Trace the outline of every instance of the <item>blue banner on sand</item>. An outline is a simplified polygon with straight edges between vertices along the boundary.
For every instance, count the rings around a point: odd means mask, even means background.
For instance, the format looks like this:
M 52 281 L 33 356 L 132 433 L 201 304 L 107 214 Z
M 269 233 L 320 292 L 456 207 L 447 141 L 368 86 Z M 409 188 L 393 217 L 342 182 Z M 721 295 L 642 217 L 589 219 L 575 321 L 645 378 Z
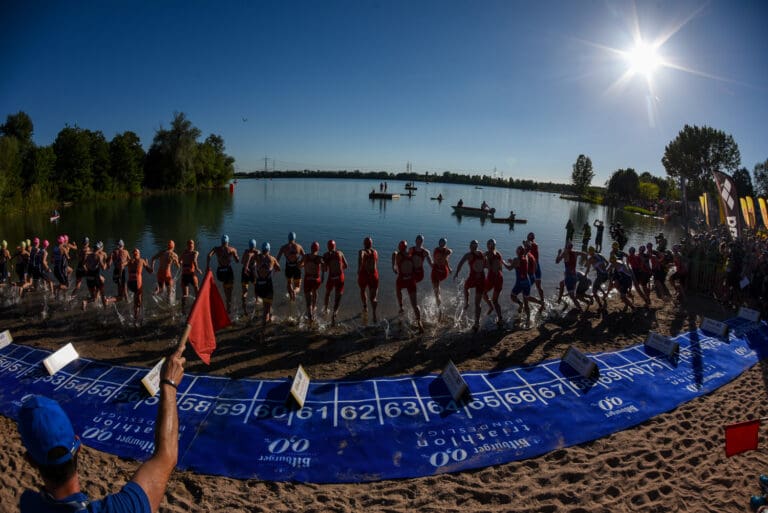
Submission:
M 560 448 L 593 440 L 639 423 L 724 385 L 765 356 L 768 349 L 768 326 L 732 318 L 728 336 L 721 339 L 699 330 L 675 337 L 681 348 L 674 360 L 641 345 L 616 351 L 588 355 L 599 365 L 599 379 L 583 379 L 559 360 L 501 371 L 462 373 L 472 395 L 458 403 L 452 400 L 440 377 L 433 375 L 350 381 L 311 382 L 303 409 L 288 401 L 290 380 L 233 380 L 221 377 L 186 374 L 177 394 L 180 420 L 180 467 L 202 473 L 268 480 L 318 482 L 356 482 L 413 477 L 464 470 L 533 457 Z M 49 352 L 12 344 L 0 351 L 0 413 L 16 419 L 23 396 L 42 393 L 61 402 L 87 446 L 121 456 L 145 460 L 155 448 L 153 435 L 158 398 L 146 395 L 139 381 L 149 370 L 107 364 L 80 358 L 52 377 L 40 365 Z

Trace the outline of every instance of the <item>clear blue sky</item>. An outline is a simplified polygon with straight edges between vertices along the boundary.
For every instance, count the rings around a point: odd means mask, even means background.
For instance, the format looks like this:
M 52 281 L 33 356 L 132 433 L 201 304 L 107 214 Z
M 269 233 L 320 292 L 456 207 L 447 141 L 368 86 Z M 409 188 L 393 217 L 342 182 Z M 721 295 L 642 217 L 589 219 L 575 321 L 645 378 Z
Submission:
M 182 111 L 205 134 L 221 134 L 240 171 L 262 168 L 265 154 L 276 161 L 276 169 L 348 169 L 400 171 L 410 160 L 415 171 L 500 172 L 509 177 L 569 182 L 572 164 L 581 152 L 591 157 L 596 173 L 595 184 L 602 184 L 615 169 L 628 167 L 664 176 L 661 158 L 665 147 L 686 123 L 711 126 L 733 135 L 741 150 L 742 164 L 750 170 L 768 157 L 768 2 L 762 1 L 530 1 L 240 1 L 150 1 L 145 2 L 11 1 L 0 2 L 0 117 L 22 110 L 32 116 L 37 144 L 50 144 L 66 124 L 102 131 L 108 139 L 125 130 L 136 131 L 147 149 L 158 127 L 168 127 L 174 111 Z M 635 19 L 646 42 L 675 31 L 657 51 L 665 61 L 697 72 L 691 73 L 662 65 L 652 76 L 654 95 L 639 73 L 619 86 L 614 85 L 629 66 L 628 60 L 606 48 L 631 49 Z

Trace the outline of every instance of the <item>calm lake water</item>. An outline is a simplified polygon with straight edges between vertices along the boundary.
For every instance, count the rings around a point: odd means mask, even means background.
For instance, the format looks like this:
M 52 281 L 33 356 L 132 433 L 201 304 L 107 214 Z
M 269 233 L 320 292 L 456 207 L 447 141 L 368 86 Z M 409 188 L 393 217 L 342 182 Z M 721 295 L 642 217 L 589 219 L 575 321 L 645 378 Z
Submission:
M 248 179 L 237 182 L 233 195 L 224 190 L 182 194 L 172 194 L 80 204 L 63 209 L 60 222 L 52 225 L 43 214 L 2 220 L 2 236 L 13 249 L 22 238 L 40 237 L 54 240 L 57 234 L 66 233 L 78 242 L 86 235 L 94 242 L 101 239 L 109 252 L 121 237 L 129 250 L 137 246 L 147 258 L 165 247 L 168 239 L 174 239 L 180 249 L 188 238 L 195 238 L 203 267 L 207 250 L 218 244 L 222 234 L 228 234 L 232 245 L 242 254 L 251 238 L 255 238 L 260 248 L 262 241 L 269 241 L 275 255 L 291 230 L 297 232 L 297 240 L 308 251 L 312 240 L 318 240 L 324 253 L 327 239 L 334 239 L 350 264 L 340 317 L 342 321 L 360 313 L 359 289 L 356 284 L 357 256 L 364 237 L 371 235 L 380 256 L 380 312 L 387 317 L 396 314 L 394 279 L 390 263 L 391 254 L 400 239 L 408 240 L 410 247 L 418 233 L 425 235 L 425 246 L 432 251 L 441 236 L 455 252 L 451 259 L 454 269 L 472 239 L 477 239 L 484 251 L 487 239 L 496 238 L 498 250 L 506 257 L 512 257 L 516 248 L 531 230 L 539 243 L 545 295 L 550 298 L 562 276 L 563 266 L 555 264 L 556 251 L 564 245 L 566 221 L 572 219 L 576 227 L 577 250 L 580 245 L 582 224 L 599 219 L 605 220 L 604 248 L 610 248 L 609 223 L 619 220 L 627 228 L 630 246 L 650 241 L 662 230 L 671 242 L 679 239 L 681 231 L 679 226 L 605 207 L 563 200 L 557 194 L 497 188 L 418 182 L 413 196 L 392 200 L 369 200 L 368 192 L 379 189 L 379 181 L 340 179 Z M 479 206 L 483 199 L 500 213 L 515 211 L 518 218 L 528 219 L 527 224 L 505 225 L 474 217 L 455 217 L 451 208 L 461 198 L 466 206 Z M 285 307 L 285 278 L 281 274 L 275 281 L 277 316 Z M 460 283 L 450 278 L 444 282 L 445 299 L 449 305 L 455 305 Z M 419 286 L 419 301 L 433 307 L 434 300 L 428 276 Z M 502 306 L 506 312 L 510 309 L 509 295 L 515 275 L 506 272 Z M 388 192 L 403 194 L 405 182 L 388 182 Z M 445 197 L 442 203 L 431 199 L 440 193 Z M 154 285 L 154 275 L 147 281 Z M 239 281 L 239 265 L 235 269 Z

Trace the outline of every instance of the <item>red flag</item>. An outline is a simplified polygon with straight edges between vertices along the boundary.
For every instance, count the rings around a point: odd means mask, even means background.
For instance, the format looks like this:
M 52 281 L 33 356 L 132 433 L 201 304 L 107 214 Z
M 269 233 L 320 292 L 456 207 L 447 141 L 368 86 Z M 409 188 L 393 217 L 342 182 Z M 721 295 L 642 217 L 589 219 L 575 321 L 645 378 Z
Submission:
M 758 433 L 760 425 L 760 420 L 754 420 L 731 425 L 725 427 L 725 449 L 727 457 L 758 448 Z
M 210 364 L 210 356 L 216 347 L 215 331 L 223 328 L 231 324 L 226 308 L 216 286 L 213 282 L 213 273 L 209 269 L 199 290 L 198 295 L 189 315 L 187 322 L 190 328 L 188 340 L 198 355 L 206 364 Z

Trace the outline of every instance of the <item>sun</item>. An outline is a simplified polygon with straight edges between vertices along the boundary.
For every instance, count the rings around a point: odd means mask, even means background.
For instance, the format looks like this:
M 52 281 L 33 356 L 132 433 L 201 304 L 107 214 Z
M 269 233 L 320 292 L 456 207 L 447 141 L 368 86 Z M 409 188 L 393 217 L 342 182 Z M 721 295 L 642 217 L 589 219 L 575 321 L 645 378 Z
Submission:
M 629 71 L 633 74 L 639 74 L 645 76 L 646 80 L 651 80 L 655 71 L 660 67 L 664 65 L 663 59 L 658 55 L 656 46 L 639 40 L 631 50 L 624 52 L 625 57 L 629 66 Z

